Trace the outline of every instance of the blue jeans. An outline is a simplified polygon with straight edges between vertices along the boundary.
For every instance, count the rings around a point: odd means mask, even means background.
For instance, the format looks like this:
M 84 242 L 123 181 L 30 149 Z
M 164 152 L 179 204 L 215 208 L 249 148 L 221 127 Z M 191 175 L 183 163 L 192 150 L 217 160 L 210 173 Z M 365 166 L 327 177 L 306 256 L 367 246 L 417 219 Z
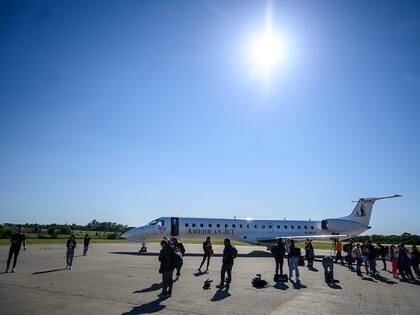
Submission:
M 374 259 L 369 259 L 368 261 L 369 263 L 371 274 L 375 275 L 377 273 L 376 268 L 376 260 Z
M 74 255 L 74 250 L 75 252 L 74 248 L 70 248 L 72 249 L 67 249 L 66 256 L 67 265 L 70 266 L 72 266 L 73 259 Z
M 88 245 L 84 245 L 83 255 L 86 256 L 86 255 L 88 251 L 89 246 Z
M 296 256 L 292 256 L 290 257 L 289 270 L 289 278 L 291 278 L 293 273 L 293 270 L 295 270 L 296 279 L 298 280 L 300 275 L 299 273 L 298 264 L 298 257 Z
M 361 267 L 363 262 L 363 258 L 361 257 L 357 257 L 356 260 L 357 265 L 356 266 L 357 275 L 361 275 Z

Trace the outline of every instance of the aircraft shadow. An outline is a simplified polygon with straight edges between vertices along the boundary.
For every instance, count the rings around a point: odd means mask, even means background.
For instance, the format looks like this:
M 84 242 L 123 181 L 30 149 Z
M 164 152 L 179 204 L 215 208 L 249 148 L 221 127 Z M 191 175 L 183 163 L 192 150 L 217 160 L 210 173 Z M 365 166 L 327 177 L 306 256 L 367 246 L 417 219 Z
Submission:
M 222 300 L 232 295 L 226 289 L 224 290 L 220 289 L 218 290 L 217 290 L 211 300 L 212 301 L 214 302 Z
M 49 273 L 61 271 L 65 271 L 67 269 L 65 268 L 59 268 L 57 269 L 47 270 L 45 271 L 33 272 L 32 275 L 36 275 Z
M 133 294 L 138 293 L 145 293 L 154 291 L 158 290 L 162 288 L 162 283 L 155 283 L 153 284 L 148 288 L 143 289 L 134 291 Z
M 128 315 L 145 314 L 158 312 L 163 310 L 163 309 L 167 306 L 159 304 L 163 301 L 167 299 L 167 297 L 159 297 L 159 298 L 151 302 L 147 303 L 137 306 L 133 307 L 131 311 L 120 314 L 123 315 Z

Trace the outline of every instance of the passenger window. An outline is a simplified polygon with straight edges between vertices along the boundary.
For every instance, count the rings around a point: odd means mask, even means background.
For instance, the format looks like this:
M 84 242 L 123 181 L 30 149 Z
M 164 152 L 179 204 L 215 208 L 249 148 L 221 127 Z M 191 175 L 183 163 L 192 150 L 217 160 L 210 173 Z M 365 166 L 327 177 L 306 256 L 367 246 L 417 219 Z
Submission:
M 312 231 L 314 228 L 314 226 L 311 226 Z
M 265 225 L 262 225 L 263 230 L 265 227 Z
M 200 227 L 204 227 L 204 224 L 200 224 Z
M 185 223 L 185 227 L 188 227 L 190 225 L 187 223 Z
M 258 225 L 255 225 L 256 230 L 258 227 Z
M 234 224 L 232 224 L 232 228 L 235 228 L 237 226 Z
M 243 227 L 241 223 L 239 226 L 241 229 Z
M 212 224 L 208 224 L 208 227 L 211 228 L 212 226 Z
M 298 229 L 301 229 L 301 226 L 299 224 Z
M 195 227 L 197 225 L 194 223 L 193 222 L 192 227 Z
M 304 227 L 305 231 L 307 228 L 306 224 Z
M 277 225 L 277 229 L 280 229 L 280 225 Z
M 272 225 L 269 225 L 269 229 L 272 229 Z
M 248 223 L 247 226 L 248 230 L 250 227 L 250 225 Z
M 225 228 L 229 227 L 228 226 L 228 224 L 225 224 Z
M 220 228 L 220 224 L 215 225 L 218 227 L 216 228 Z
M 291 225 L 291 229 L 294 229 L 294 225 Z
M 284 228 L 287 229 L 289 227 L 286 225 L 284 225 Z

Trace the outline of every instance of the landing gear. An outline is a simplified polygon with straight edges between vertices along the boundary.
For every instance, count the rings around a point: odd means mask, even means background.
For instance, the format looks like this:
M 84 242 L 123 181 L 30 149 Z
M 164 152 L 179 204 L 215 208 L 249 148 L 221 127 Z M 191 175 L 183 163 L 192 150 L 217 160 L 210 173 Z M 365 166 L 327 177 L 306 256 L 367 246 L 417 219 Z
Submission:
M 140 248 L 139 253 L 146 253 L 147 251 L 146 244 L 143 242 L 141 249 Z

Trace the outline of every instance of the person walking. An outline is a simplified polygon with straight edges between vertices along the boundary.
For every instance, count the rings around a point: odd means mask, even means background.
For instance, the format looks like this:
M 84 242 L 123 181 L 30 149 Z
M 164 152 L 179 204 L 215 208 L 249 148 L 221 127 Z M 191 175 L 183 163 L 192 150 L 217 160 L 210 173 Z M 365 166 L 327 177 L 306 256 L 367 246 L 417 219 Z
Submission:
M 283 275 L 283 267 L 285 252 L 285 246 L 281 238 L 279 238 L 277 242 L 277 244 L 272 247 L 271 246 L 271 251 L 275 260 L 275 275 L 278 275 L 280 269 L 280 275 Z
M 314 256 L 314 249 L 312 243 L 313 242 L 309 239 L 308 239 L 305 244 L 305 255 L 307 259 L 307 265 L 308 269 L 312 269 L 313 268 Z
M 347 253 L 348 266 L 350 270 L 354 271 L 353 262 L 352 252 L 354 247 L 353 243 L 350 239 L 350 241 L 347 245 L 346 251 Z
M 352 250 L 352 259 L 354 259 L 356 263 L 356 272 L 358 276 L 362 276 L 361 269 L 362 264 L 363 260 L 360 244 L 358 243 L 357 243 Z
M 300 249 L 296 248 L 295 243 L 294 245 L 294 240 L 290 240 L 289 245 L 289 249 L 288 256 L 290 257 L 289 264 L 289 278 L 291 281 L 293 273 L 293 269 L 295 272 L 296 282 L 298 283 L 300 282 L 299 277 L 300 276 L 298 266 L 298 260 L 300 256 Z
M 171 296 L 172 292 L 173 284 L 173 274 L 175 262 L 175 254 L 174 247 L 166 240 L 162 240 L 160 244 L 162 248 L 159 255 L 158 259 L 160 263 L 159 273 L 162 274 L 162 291 L 160 294 L 161 297 Z
M 204 252 L 202 261 L 199 268 L 198 269 L 199 272 L 201 272 L 201 269 L 203 265 L 207 258 L 207 266 L 205 271 L 206 273 L 209 269 L 210 258 L 213 254 L 212 244 L 211 241 L 210 237 L 207 237 L 206 241 L 204 242 L 203 243 L 202 247 Z
M 420 253 L 415 244 L 414 246 L 413 244 L 411 253 L 412 259 L 412 265 L 415 272 L 418 277 L 420 277 L 419 263 L 420 261 Z
M 324 278 L 326 283 L 334 283 L 334 278 L 333 274 L 334 264 L 333 258 L 330 256 L 325 256 L 322 261 L 322 265 L 324 269 Z
M 172 239 L 172 243 L 174 247 L 175 252 L 182 257 L 178 258 L 179 263 L 176 267 L 177 271 L 176 275 L 178 278 L 181 274 L 180 272 L 183 265 L 183 258 L 185 253 L 185 249 L 183 243 L 179 242 L 176 237 L 173 237 Z
M 224 241 L 224 247 L 222 263 L 221 274 L 221 280 L 219 285 L 217 285 L 217 288 L 221 289 L 224 287 L 225 279 L 225 274 L 227 273 L 226 285 L 226 289 L 228 290 L 230 286 L 230 284 L 232 280 L 232 269 L 234 262 L 234 260 L 237 256 L 237 251 L 235 247 L 231 245 L 230 239 L 226 238 Z
M 398 260 L 398 252 L 395 245 L 391 245 L 390 250 L 390 256 L 392 271 L 393 277 L 397 279 L 398 277 L 398 264 L 397 266 Z
M 20 250 L 22 243 L 23 243 L 24 250 L 26 250 L 26 237 L 24 233 L 23 235 L 23 227 L 17 227 L 17 232 L 11 235 L 9 254 L 8 256 L 6 269 L 5 273 L 8 273 L 12 256 L 13 256 L 13 260 L 12 273 L 16 273 L 16 268 L 17 260 Z
M 76 246 L 76 240 L 74 234 L 71 234 L 68 240 L 67 239 L 66 248 L 67 248 L 66 255 L 67 270 L 71 270 Z
M 339 259 L 344 267 L 344 263 L 342 255 L 343 246 L 339 239 L 337 239 L 336 242 L 335 246 L 336 254 L 335 263 L 337 263 Z
M 83 256 L 86 256 L 89 248 L 89 243 L 90 245 L 91 238 L 88 233 L 86 233 L 84 239 L 84 245 Z

